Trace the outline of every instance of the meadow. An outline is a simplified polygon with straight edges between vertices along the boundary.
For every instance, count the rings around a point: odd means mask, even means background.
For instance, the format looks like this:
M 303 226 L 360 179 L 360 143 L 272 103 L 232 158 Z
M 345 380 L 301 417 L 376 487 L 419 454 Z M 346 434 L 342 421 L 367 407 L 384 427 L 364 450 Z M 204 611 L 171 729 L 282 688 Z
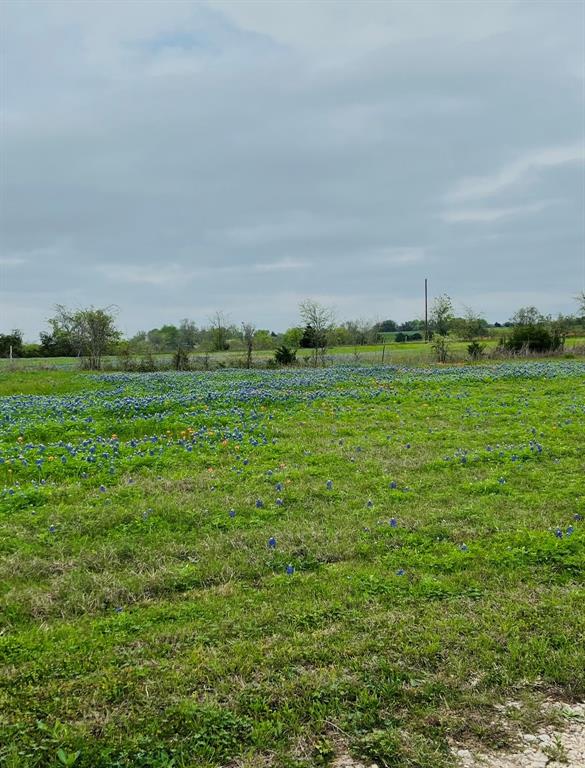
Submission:
M 421 341 L 399 342 L 389 340 L 383 344 L 375 344 L 334 346 L 327 349 L 326 362 L 330 365 L 388 364 L 421 366 L 433 364 L 437 358 L 430 344 Z M 0 358 L 0 371 L 69 370 L 79 369 L 79 360 L 71 357 L 35 357 L 15 359 Z M 232 349 L 224 352 L 207 352 L 198 348 L 189 354 L 194 369 L 243 366 L 246 355 L 240 340 L 232 340 Z M 449 338 L 449 360 L 454 363 L 469 362 L 468 347 L 470 341 Z M 565 342 L 564 349 L 558 356 L 581 356 L 585 350 L 585 336 L 569 336 Z M 255 349 L 253 355 L 254 365 L 264 367 L 274 355 L 274 348 L 268 349 Z M 496 353 L 501 332 L 479 341 L 485 348 L 485 354 L 488 358 Z M 154 353 L 153 359 L 156 366 L 162 368 L 171 367 L 173 355 L 169 353 Z M 105 368 L 120 369 L 124 362 L 115 355 L 106 355 L 103 359 Z M 310 365 L 312 349 L 297 349 L 297 359 L 300 365 Z M 142 357 L 139 353 L 132 356 L 137 362 Z M 519 355 L 520 359 L 525 359 L 525 355 Z
M 170 768 L 313 768 L 348 753 L 390 768 L 446 768 L 455 764 L 451 746 L 496 748 L 509 746 L 519 725 L 529 732 L 549 717 L 543 700 L 581 701 L 585 695 L 585 363 L 579 359 L 415 368 L 347 365 L 310 369 L 135 374 L 46 371 L 0 372 L 0 764 L 13 768 L 54 766 Z

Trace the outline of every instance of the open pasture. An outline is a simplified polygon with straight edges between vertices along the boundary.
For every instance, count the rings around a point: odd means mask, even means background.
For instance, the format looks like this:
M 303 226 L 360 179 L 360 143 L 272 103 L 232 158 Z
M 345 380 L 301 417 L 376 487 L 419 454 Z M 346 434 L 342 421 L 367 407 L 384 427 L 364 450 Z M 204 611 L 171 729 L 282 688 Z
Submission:
M 436 356 L 430 344 L 421 341 L 403 342 L 390 341 L 385 344 L 378 344 L 334 346 L 327 349 L 326 357 L 328 364 L 354 365 L 359 364 L 388 364 L 421 366 L 434 364 Z M 10 371 L 60 370 L 69 371 L 79 369 L 79 359 L 72 357 L 32 357 L 12 360 L 0 357 L 0 373 Z M 234 367 L 244 362 L 245 354 L 243 348 L 221 352 L 207 352 L 197 349 L 190 353 L 190 358 L 195 368 L 203 369 L 205 362 L 212 369 L 219 366 Z M 449 356 L 453 363 L 469 362 L 468 348 L 470 341 L 449 340 Z M 585 336 L 570 336 L 565 340 L 564 353 L 567 359 L 582 355 L 585 344 Z M 253 357 L 255 363 L 263 366 L 274 357 L 274 349 L 255 349 Z M 479 342 L 484 345 L 486 356 L 493 355 L 497 349 L 499 334 Z M 170 367 L 173 355 L 169 353 L 157 353 L 152 356 L 156 365 L 161 367 Z M 123 365 L 121 359 L 115 355 L 106 355 L 103 360 L 105 366 L 118 369 Z M 297 359 L 302 364 L 309 365 L 313 349 L 297 349 Z M 134 358 L 138 362 L 142 355 L 136 354 Z M 526 358 L 519 355 L 521 360 Z
M 345 367 L 283 371 L 90 375 L 71 372 L 0 374 L 0 764 L 8 766 L 159 767 L 311 768 L 348 752 L 383 766 L 437 768 L 455 765 L 450 746 L 507 746 L 519 721 L 529 730 L 547 716 L 539 704 L 548 696 L 570 701 L 585 696 L 585 364 L 576 360 L 443 368 Z M 523 706 L 504 712 L 499 706 L 512 699 Z

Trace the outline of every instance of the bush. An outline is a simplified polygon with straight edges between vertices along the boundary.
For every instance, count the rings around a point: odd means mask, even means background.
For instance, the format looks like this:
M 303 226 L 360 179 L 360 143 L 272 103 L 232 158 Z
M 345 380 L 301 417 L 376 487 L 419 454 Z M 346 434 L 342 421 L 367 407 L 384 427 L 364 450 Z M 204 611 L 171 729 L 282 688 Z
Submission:
M 411 334 L 409 338 L 410 341 L 415 341 L 422 340 L 423 338 L 422 334 L 418 332 L 414 332 L 416 333 Z
M 539 352 L 544 352 L 555 351 L 562 348 L 564 342 L 564 338 L 560 333 L 552 332 L 549 329 L 543 322 L 536 324 L 532 324 L 518 325 L 514 327 L 510 335 L 504 342 L 505 349 L 516 352 L 522 351 Z
M 476 341 L 474 341 L 467 346 L 467 350 L 469 357 L 473 360 L 477 360 L 481 359 L 484 355 L 485 351 L 485 344 L 481 344 Z
M 145 353 L 137 364 L 136 369 L 141 372 L 153 372 L 157 370 L 156 362 L 152 354 L 149 352 Z
M 436 335 L 432 344 L 431 347 L 435 355 L 437 362 L 441 363 L 445 363 L 447 361 L 449 354 L 449 343 L 445 336 L 440 335 Z
M 400 332 L 395 335 L 394 341 L 399 343 L 404 342 L 407 340 L 408 336 L 405 334 L 401 332 Z
M 135 366 L 130 351 L 127 346 L 120 349 L 118 356 L 118 363 L 121 370 L 126 371 L 130 371 L 134 370 Z
M 185 371 L 190 369 L 190 362 L 188 353 L 183 349 L 179 347 L 173 354 L 172 362 L 172 366 L 174 370 L 181 371 Z
M 293 365 L 296 361 L 296 351 L 291 349 L 283 344 L 276 349 L 274 355 L 274 360 L 277 364 L 286 366 Z
M 26 358 L 35 358 L 41 356 L 41 348 L 39 344 L 33 343 L 24 344 L 22 348 L 22 356 Z

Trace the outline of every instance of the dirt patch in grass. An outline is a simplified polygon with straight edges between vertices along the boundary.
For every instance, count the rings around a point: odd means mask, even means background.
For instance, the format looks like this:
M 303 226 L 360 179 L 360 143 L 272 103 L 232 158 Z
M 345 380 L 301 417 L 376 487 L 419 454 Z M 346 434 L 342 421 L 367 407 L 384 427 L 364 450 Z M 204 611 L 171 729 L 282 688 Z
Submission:
M 453 752 L 462 768 L 582 768 L 585 764 L 585 703 L 567 705 L 549 705 L 562 719 L 562 724 L 543 728 L 533 734 L 527 733 L 519 733 L 519 745 L 514 752 L 477 753 L 460 746 L 453 748 Z M 339 768 L 346 768 L 342 762 Z

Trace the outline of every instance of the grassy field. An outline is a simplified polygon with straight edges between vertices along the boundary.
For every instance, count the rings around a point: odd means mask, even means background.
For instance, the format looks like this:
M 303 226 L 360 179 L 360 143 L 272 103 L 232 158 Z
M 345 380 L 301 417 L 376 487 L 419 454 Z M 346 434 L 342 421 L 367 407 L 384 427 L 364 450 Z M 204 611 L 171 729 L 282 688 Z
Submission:
M 364 364 L 388 363 L 398 365 L 426 365 L 435 361 L 434 353 L 429 343 L 416 342 L 390 342 L 386 344 L 332 347 L 327 350 L 327 357 L 330 364 Z M 58 357 L 60 358 L 25 358 L 12 361 L 0 357 L 0 370 L 33 370 L 44 369 L 73 370 L 78 368 L 78 361 L 74 358 Z M 228 366 L 244 360 L 246 354 L 242 349 L 234 351 L 207 353 L 195 351 L 191 355 L 191 360 L 200 363 L 206 355 L 211 368 L 220 364 Z M 449 353 L 454 362 L 468 359 L 467 349 L 469 342 L 456 340 L 449 340 Z M 568 337 L 565 344 L 565 354 L 570 355 L 577 349 L 581 354 L 585 344 L 585 336 Z M 254 351 L 254 360 L 265 362 L 274 356 L 274 349 Z M 485 346 L 486 354 L 495 351 L 499 339 L 495 337 L 481 341 Z M 155 361 L 161 366 L 168 365 L 173 355 L 166 353 L 154 354 Z M 313 350 L 299 349 L 296 357 L 302 362 L 308 362 Z M 117 367 L 119 363 L 117 356 L 105 356 L 104 364 Z
M 568 701 L 585 696 L 585 426 L 585 362 L 566 360 L 447 368 L 335 367 L 321 370 L 91 375 L 62 371 L 0 374 L 0 765 L 23 766 L 311 768 L 347 752 L 390 768 L 444 768 L 455 764 L 449 746 L 507 746 L 519 720 L 527 732 L 547 717 L 541 703 L 546 696 Z M 512 699 L 522 707 L 501 708 Z

